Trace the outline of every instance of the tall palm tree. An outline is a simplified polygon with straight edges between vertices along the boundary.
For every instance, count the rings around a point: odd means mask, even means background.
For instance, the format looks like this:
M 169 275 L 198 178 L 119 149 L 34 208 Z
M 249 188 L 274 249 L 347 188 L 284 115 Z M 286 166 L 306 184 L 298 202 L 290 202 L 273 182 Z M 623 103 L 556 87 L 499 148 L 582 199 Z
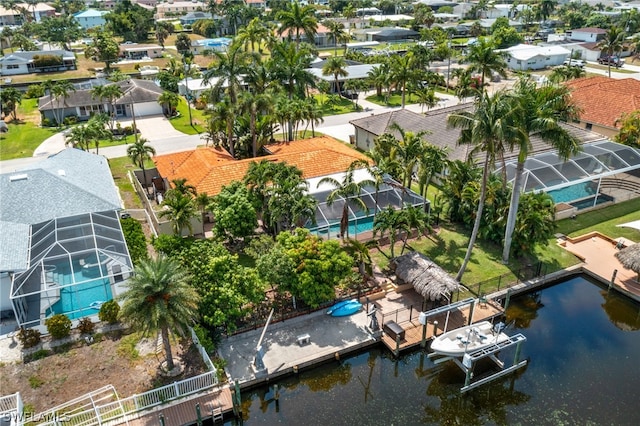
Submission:
M 193 235 L 193 227 L 191 223 L 191 219 L 198 216 L 198 212 L 192 195 L 183 193 L 174 189 L 166 192 L 165 197 L 162 203 L 162 209 L 158 215 L 163 218 L 167 218 L 170 222 L 175 236 L 182 236 L 182 231 L 186 228 L 189 232 L 189 236 Z
M 409 232 L 409 227 L 406 218 L 406 216 L 402 210 L 395 210 L 392 205 L 387 207 L 378 213 L 375 217 L 373 227 L 374 236 L 379 232 L 382 238 L 386 232 L 389 232 L 390 252 L 390 257 L 392 260 L 395 256 L 395 244 L 397 240 L 398 234 L 400 231 Z
M 65 135 L 65 145 L 69 145 L 75 148 L 79 148 L 85 151 L 89 151 L 89 144 L 92 139 L 92 129 L 88 125 L 82 124 L 72 128 L 70 132 Z
M 418 173 L 419 193 L 426 199 L 427 197 L 428 187 L 436 175 L 442 173 L 449 163 L 448 158 L 448 151 L 447 147 L 440 147 L 427 143 L 426 143 L 422 154 L 418 159 Z
M 410 187 L 411 183 L 412 175 L 420 158 L 424 154 L 426 144 L 424 137 L 429 133 L 426 131 L 421 131 L 417 133 L 406 131 L 395 122 L 388 127 L 392 132 L 396 132 L 400 135 L 400 139 L 393 137 L 378 140 L 381 143 L 390 145 L 384 149 L 389 152 L 389 157 L 396 160 L 402 169 L 402 183 L 403 187 Z
M 196 187 L 192 185 L 187 183 L 187 178 L 176 178 L 171 181 L 172 189 L 170 190 L 186 196 L 195 197 L 197 193 Z
M 349 36 L 345 29 L 343 24 L 335 20 L 326 20 L 323 25 L 329 30 L 327 33 L 328 38 L 334 42 L 334 56 L 337 56 L 338 43 L 348 42 Z
M 518 112 L 512 116 L 519 131 L 518 137 L 510 140 L 512 150 L 518 148 L 518 156 L 505 234 L 502 263 L 508 263 L 510 255 L 513 232 L 515 228 L 525 164 L 528 156 L 532 149 L 531 138 L 536 136 L 557 149 L 560 156 L 566 160 L 572 155 L 580 151 L 579 141 L 568 132 L 566 128 L 561 126 L 559 122 L 576 120 L 579 115 L 578 107 L 571 101 L 570 91 L 566 86 L 549 84 L 538 88 L 535 82 L 527 78 L 521 78 L 516 84 L 511 100 L 513 110 Z
M 244 27 L 239 30 L 237 38 L 244 46 L 246 50 L 250 45 L 252 53 L 256 51 L 255 45 L 258 44 L 258 51 L 262 52 L 261 43 L 268 39 L 271 33 L 269 27 L 262 22 L 260 18 L 255 17 Z
M 506 79 L 506 71 L 507 67 L 506 60 L 507 53 L 496 50 L 494 43 L 488 38 L 479 38 L 477 42 L 468 47 L 468 52 L 464 59 L 469 65 L 468 69 L 471 72 L 477 72 L 481 74 L 481 81 L 483 90 L 485 86 L 486 77 L 496 73 Z
M 517 136 L 518 132 L 513 125 L 514 121 L 513 116 L 516 112 L 512 109 L 505 92 L 500 91 L 490 96 L 486 95 L 476 100 L 476 107 L 474 112 L 464 111 L 452 114 L 448 118 L 448 126 L 462 129 L 458 144 L 472 144 L 471 156 L 480 152 L 484 153 L 483 168 L 479 201 L 473 228 L 468 247 L 461 267 L 456 276 L 456 280 L 460 281 L 465 271 L 473 250 L 480 226 L 486 195 L 488 177 L 497 158 L 505 148 L 505 142 Z
M 382 94 L 382 89 L 389 86 L 390 76 L 390 68 L 388 62 L 383 62 L 383 63 L 373 67 L 368 73 L 367 77 L 371 83 L 376 89 L 376 95 L 381 98 Z
M 332 75 L 334 78 L 334 92 L 341 92 L 339 78 L 348 76 L 347 65 L 346 60 L 342 57 L 333 56 L 327 59 L 322 69 L 322 74 L 325 76 Z
M 405 109 L 406 101 L 406 90 L 407 84 L 415 79 L 418 69 L 416 69 L 416 65 L 414 59 L 415 58 L 412 52 L 409 52 L 404 55 L 393 55 L 390 59 L 390 70 L 391 74 L 390 76 L 391 80 L 401 91 L 402 96 L 401 107 Z
M 144 334 L 148 335 L 159 330 L 162 339 L 166 362 L 166 368 L 169 372 L 175 368 L 169 336 L 170 331 L 183 336 L 197 317 L 200 297 L 196 290 L 188 282 L 189 278 L 187 274 L 175 260 L 161 255 L 156 259 L 149 259 L 140 261 L 134 271 L 134 275 L 127 280 L 126 284 L 127 290 L 118 297 L 122 302 L 121 314 L 125 321 L 142 330 Z
M 557 6 L 558 2 L 557 0 L 541 0 L 539 4 L 539 13 L 542 21 L 546 21 L 552 14 Z
M 330 206 L 337 201 L 342 201 L 343 205 L 340 223 L 340 235 L 341 239 L 346 234 L 347 239 L 349 236 L 349 206 L 360 209 L 366 212 L 368 209 L 364 201 L 360 198 L 360 194 L 363 187 L 367 185 L 371 185 L 372 181 L 366 180 L 356 182 L 354 176 L 354 168 L 350 167 L 344 174 L 341 182 L 332 177 L 324 177 L 318 183 L 318 187 L 326 184 L 330 185 L 334 188 L 329 194 L 326 199 L 327 205 Z
M 604 39 L 599 42 L 597 46 L 610 57 L 618 53 L 622 50 L 624 40 L 626 34 L 622 28 L 614 25 L 608 30 Z M 608 75 L 611 79 L 611 59 L 608 62 Z
M 3 88 L 0 92 L 0 98 L 2 105 L 2 111 L 9 110 L 11 114 L 13 120 L 17 120 L 17 107 L 21 104 L 22 98 L 22 92 L 12 86 L 7 88 Z
M 60 80 L 53 84 L 50 90 L 52 97 L 56 100 L 58 108 L 54 110 L 54 114 L 58 127 L 60 127 L 64 120 L 64 108 L 66 105 L 66 100 L 70 92 L 75 92 L 75 88 L 72 83 L 68 80 Z
M 290 35 L 293 31 L 295 34 L 295 43 L 298 48 L 301 40 L 300 34 L 303 33 L 309 43 L 314 44 L 314 40 L 318 27 L 318 22 L 315 16 L 315 9 L 309 5 L 302 6 L 297 2 L 290 3 L 288 8 L 279 12 L 276 17 L 281 24 L 277 32 L 281 35 L 287 31 L 289 35 L 289 39 L 294 38 Z
M 127 148 L 127 155 L 132 161 L 136 165 L 142 169 L 145 189 L 148 186 L 147 181 L 145 163 L 148 160 L 150 160 L 152 156 L 156 154 L 155 148 L 150 145 L 148 140 L 144 138 L 140 138 L 135 142 Z
M 115 103 L 118 99 L 122 97 L 123 93 L 121 87 L 117 84 L 108 84 L 94 87 L 91 91 L 92 97 L 101 99 L 102 100 L 106 100 L 109 104 L 110 130 L 113 130 L 115 120 L 116 116 Z
M 427 87 L 423 87 L 418 89 L 416 93 L 417 97 L 418 97 L 418 101 L 422 108 L 421 112 L 424 112 L 425 105 L 429 109 L 430 109 L 436 106 L 438 102 L 439 98 L 436 97 L 434 89 Z
M 258 115 L 267 113 L 271 109 L 272 103 L 272 97 L 265 93 L 253 93 L 246 91 L 248 92 L 243 92 L 240 98 L 240 107 L 249 114 L 249 128 L 252 145 L 252 156 L 255 158 L 258 154 L 258 147 L 257 122 Z

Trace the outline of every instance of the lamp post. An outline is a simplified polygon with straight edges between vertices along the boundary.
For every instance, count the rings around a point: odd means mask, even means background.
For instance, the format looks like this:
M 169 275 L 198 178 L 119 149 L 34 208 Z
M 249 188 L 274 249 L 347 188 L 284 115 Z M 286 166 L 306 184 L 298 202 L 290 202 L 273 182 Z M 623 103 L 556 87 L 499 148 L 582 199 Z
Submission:
M 447 86 L 446 88 L 448 94 L 449 90 L 450 77 L 451 57 L 451 35 L 450 33 L 447 45 L 448 49 L 448 59 L 447 78 Z
M 134 105 L 132 93 L 133 87 L 132 83 L 130 81 L 128 82 L 129 86 L 129 91 L 128 93 L 130 101 L 130 106 L 132 118 L 133 133 L 134 137 L 134 142 L 136 143 L 138 142 L 137 127 L 136 123 Z

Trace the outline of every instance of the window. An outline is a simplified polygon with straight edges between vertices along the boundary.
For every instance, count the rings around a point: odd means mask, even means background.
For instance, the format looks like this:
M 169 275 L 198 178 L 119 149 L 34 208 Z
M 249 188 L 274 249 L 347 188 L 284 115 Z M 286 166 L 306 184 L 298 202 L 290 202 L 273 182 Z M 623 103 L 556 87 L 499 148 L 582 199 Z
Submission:
M 86 106 L 83 106 L 79 107 L 79 115 L 82 116 L 91 116 L 91 115 L 103 112 L 103 110 L 102 105 L 90 105 Z
M 592 123 L 586 123 L 585 128 L 587 130 L 592 130 Z
M 18 69 L 19 67 L 19 65 L 14 65 L 8 64 L 10 65 L 6 65 L 6 69 Z

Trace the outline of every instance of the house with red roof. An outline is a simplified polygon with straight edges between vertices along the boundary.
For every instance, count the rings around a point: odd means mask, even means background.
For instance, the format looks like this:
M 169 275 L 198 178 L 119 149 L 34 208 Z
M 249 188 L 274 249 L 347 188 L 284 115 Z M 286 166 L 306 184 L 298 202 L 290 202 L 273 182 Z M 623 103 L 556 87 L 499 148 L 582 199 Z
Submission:
M 580 119 L 577 125 L 585 129 L 593 131 L 608 137 L 612 137 L 618 133 L 620 126 L 619 121 L 623 115 L 640 109 L 640 81 L 632 78 L 620 79 L 613 79 L 602 76 L 577 79 L 566 83 L 572 91 L 572 99 L 581 110 Z

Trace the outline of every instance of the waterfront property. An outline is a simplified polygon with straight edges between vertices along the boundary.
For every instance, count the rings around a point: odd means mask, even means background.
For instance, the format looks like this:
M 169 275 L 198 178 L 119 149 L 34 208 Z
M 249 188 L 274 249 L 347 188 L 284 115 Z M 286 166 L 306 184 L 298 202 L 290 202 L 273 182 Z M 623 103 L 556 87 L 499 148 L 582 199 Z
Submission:
M 73 52 L 62 50 L 49 50 L 45 51 L 24 51 L 12 52 L 0 58 L 0 75 L 4 76 L 35 73 L 64 71 L 76 69 L 76 59 Z
M 54 314 L 65 314 L 74 319 L 97 314 L 101 303 L 110 300 L 122 291 L 122 284 L 132 272 L 132 265 L 119 221 L 120 199 L 106 160 L 102 157 L 72 148 L 68 148 L 27 169 L 0 175 L 0 285 L 1 289 L 0 312 L 6 326 L 36 327 L 44 331 L 43 320 Z M 0 335 L 14 330 L 2 328 Z

